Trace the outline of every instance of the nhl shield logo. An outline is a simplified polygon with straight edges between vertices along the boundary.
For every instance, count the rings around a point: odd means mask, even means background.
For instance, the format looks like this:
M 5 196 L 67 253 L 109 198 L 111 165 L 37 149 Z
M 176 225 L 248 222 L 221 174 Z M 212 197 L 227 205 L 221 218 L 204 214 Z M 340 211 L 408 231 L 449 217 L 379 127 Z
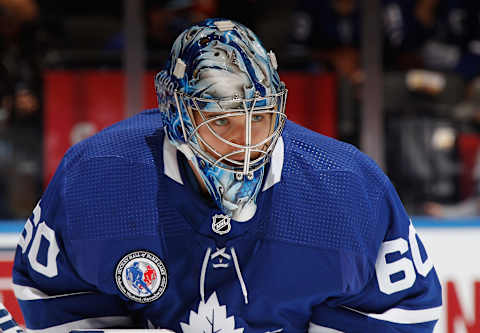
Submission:
M 223 235 L 228 233 L 231 229 L 231 225 L 230 221 L 231 219 L 228 215 L 217 214 L 212 217 L 212 230 L 216 233 L 220 235 Z
M 122 293 L 130 299 L 140 303 L 147 303 L 152 302 L 159 298 L 164 292 L 167 286 L 167 271 L 165 266 L 161 260 L 153 253 L 146 251 L 135 251 L 124 256 L 117 265 L 115 273 L 115 279 L 117 286 Z

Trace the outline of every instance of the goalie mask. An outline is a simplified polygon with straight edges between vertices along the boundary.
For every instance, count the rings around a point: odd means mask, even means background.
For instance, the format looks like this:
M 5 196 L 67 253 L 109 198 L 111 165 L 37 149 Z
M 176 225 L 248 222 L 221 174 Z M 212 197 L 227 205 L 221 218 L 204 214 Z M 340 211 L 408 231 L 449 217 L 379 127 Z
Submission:
M 155 78 L 155 83 L 159 106 L 168 138 L 191 162 L 218 206 L 223 212 L 238 221 L 245 221 L 250 219 L 256 211 L 256 199 L 261 187 L 266 165 L 269 161 L 275 145 L 282 132 L 285 121 L 285 107 L 287 91 L 276 70 L 277 64 L 273 52 L 267 53 L 254 33 L 243 25 L 230 21 L 215 19 L 208 19 L 184 31 L 174 43 L 166 69 L 158 73 Z

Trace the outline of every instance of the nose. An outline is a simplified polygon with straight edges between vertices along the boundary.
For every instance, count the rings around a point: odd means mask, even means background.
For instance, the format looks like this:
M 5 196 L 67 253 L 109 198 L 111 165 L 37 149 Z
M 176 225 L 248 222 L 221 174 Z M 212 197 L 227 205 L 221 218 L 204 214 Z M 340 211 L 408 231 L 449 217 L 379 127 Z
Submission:
M 235 144 L 244 146 L 246 141 L 245 138 L 245 131 L 243 130 L 238 130 L 230 137 L 228 141 Z M 237 152 L 237 153 L 230 155 L 229 158 L 233 160 L 239 161 L 243 161 L 245 157 L 245 153 L 243 152 Z M 237 147 L 232 146 L 229 146 L 229 152 L 233 152 L 242 149 Z
M 245 117 L 240 117 L 236 119 L 232 118 L 231 123 L 231 127 L 229 135 L 227 140 L 235 144 L 244 146 L 246 143 L 246 132 Z
M 243 146 L 246 144 L 246 139 L 245 130 L 244 128 L 242 129 L 236 130 L 231 134 L 229 139 L 227 140 L 235 144 Z
M 255 144 L 254 133 L 249 133 L 250 139 L 247 143 L 247 137 L 245 119 L 244 117 L 237 120 L 231 128 L 231 132 L 230 132 L 227 140 L 232 143 L 242 146 L 250 145 Z M 240 148 L 229 145 L 228 152 L 230 153 L 236 151 L 240 151 L 236 153 L 229 156 L 229 159 L 236 161 L 241 162 L 245 160 L 245 152 Z M 256 151 L 250 151 L 250 160 L 256 159 L 260 156 L 260 152 Z
M 245 117 L 232 117 L 230 120 L 230 128 L 229 132 L 225 137 L 229 142 L 241 146 L 245 146 L 247 142 L 246 137 L 246 132 Z M 241 162 L 245 159 L 245 152 L 238 152 L 233 154 L 228 157 L 229 159 Z M 241 150 L 241 148 L 232 146 L 233 145 L 228 145 L 228 149 L 226 146 L 226 153 L 230 153 Z

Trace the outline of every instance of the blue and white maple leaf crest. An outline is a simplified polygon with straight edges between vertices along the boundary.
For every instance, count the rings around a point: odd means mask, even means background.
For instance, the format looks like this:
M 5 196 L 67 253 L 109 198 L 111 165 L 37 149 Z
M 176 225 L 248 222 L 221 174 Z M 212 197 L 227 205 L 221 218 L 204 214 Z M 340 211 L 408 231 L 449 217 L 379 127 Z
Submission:
M 243 328 L 235 329 L 235 321 L 234 316 L 227 317 L 226 306 L 220 306 L 216 293 L 214 291 L 205 303 L 200 301 L 197 313 L 190 311 L 189 322 L 188 324 L 184 323 L 180 323 L 183 333 L 219 333 L 217 332 L 226 333 L 243 333 Z

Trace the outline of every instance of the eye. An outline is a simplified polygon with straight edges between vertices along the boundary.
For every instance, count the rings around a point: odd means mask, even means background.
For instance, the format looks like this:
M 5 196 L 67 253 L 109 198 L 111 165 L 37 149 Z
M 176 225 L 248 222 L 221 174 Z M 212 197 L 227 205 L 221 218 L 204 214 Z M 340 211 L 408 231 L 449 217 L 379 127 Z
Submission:
M 259 122 L 263 120 L 264 118 L 264 116 L 262 115 L 252 115 L 252 122 Z
M 215 120 L 214 123 L 216 126 L 226 126 L 228 124 L 228 120 L 224 118 L 222 118 Z

